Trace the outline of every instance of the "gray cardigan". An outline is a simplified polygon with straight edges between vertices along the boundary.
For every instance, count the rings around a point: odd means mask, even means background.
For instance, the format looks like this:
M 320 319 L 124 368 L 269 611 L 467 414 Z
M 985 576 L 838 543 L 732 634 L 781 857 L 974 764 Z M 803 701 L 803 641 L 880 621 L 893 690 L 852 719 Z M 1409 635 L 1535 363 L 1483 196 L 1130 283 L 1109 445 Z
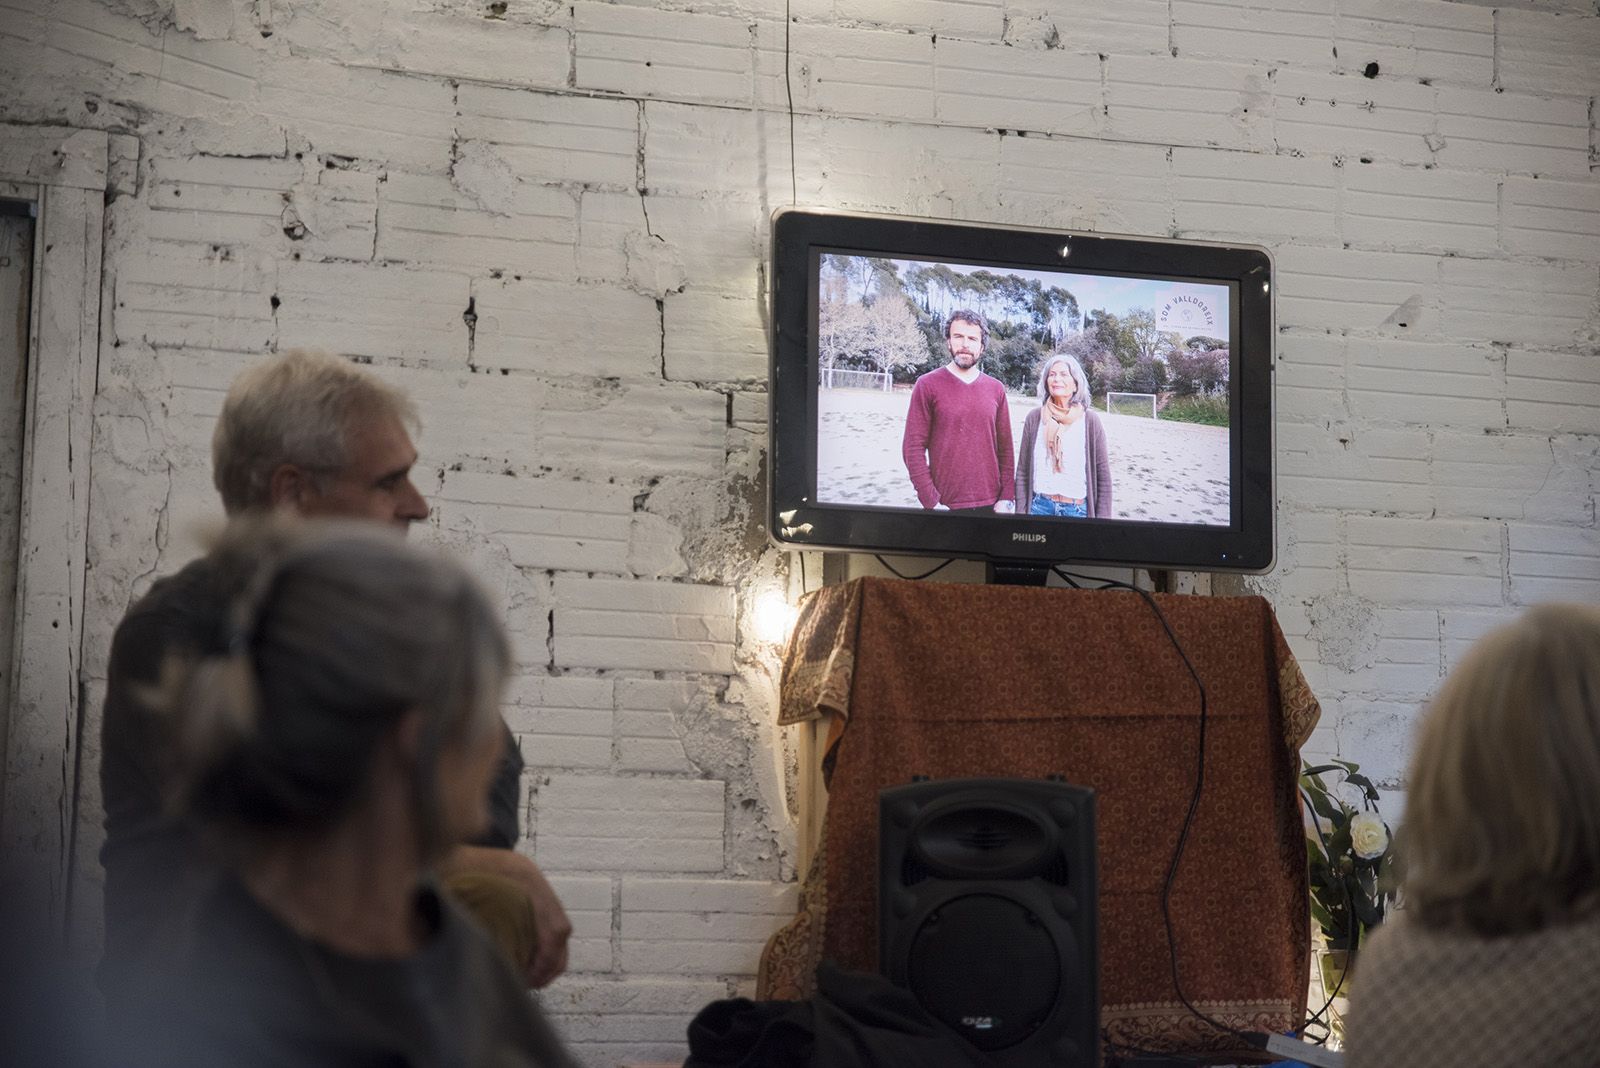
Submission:
M 1112 518 L 1112 480 L 1103 424 L 1093 410 L 1085 409 L 1085 446 L 1087 498 L 1086 511 L 1090 518 Z M 1015 478 L 1015 495 L 1017 515 L 1027 514 L 1033 495 L 1033 479 L 1032 470 L 1035 442 L 1039 429 L 1042 408 L 1035 408 L 1026 417 L 1021 431 Z

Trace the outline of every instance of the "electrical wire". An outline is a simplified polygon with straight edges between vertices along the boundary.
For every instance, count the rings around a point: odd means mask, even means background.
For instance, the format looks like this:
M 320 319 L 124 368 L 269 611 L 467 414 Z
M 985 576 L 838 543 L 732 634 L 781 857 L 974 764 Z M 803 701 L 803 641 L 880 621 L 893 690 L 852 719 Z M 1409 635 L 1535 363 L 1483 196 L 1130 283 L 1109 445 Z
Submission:
M 927 578 L 951 564 L 954 560 L 948 559 L 919 575 L 908 575 L 900 571 L 888 562 L 883 556 L 874 554 L 874 559 L 887 570 L 898 578 L 917 581 Z
M 1148 591 L 1119 580 L 1072 574 L 1057 566 L 1050 569 L 1065 581 L 1072 582 L 1073 578 L 1102 582 L 1100 589 L 1119 588 L 1130 590 L 1141 596 L 1151 608 L 1195 683 L 1200 698 L 1195 782 L 1163 885 L 1160 900 L 1169 953 L 1169 962 L 1174 989 L 1180 1001 L 1189 1012 L 1215 1029 L 1239 1038 L 1254 1047 L 1256 1043 L 1249 1033 L 1224 1023 L 1202 1011 L 1189 1000 L 1182 986 L 1171 914 L 1171 893 L 1191 832 L 1193 822 L 1203 792 L 1208 716 L 1208 696 L 1202 680 L 1159 605 Z
M 797 188 L 797 173 L 795 139 L 795 112 L 793 99 L 791 69 L 791 28 L 792 24 L 791 7 L 791 0 L 785 0 L 784 70 L 788 117 L 788 128 L 791 169 L 791 205 L 798 205 Z

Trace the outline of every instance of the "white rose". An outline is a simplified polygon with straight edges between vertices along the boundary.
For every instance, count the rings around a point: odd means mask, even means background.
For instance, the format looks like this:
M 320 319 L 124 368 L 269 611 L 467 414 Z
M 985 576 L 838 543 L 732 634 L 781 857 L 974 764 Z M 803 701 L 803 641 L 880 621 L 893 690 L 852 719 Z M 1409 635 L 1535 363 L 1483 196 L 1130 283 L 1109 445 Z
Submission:
M 1378 816 L 1363 811 L 1352 817 L 1350 824 L 1352 847 L 1357 856 L 1363 859 L 1374 859 L 1382 855 L 1389 845 L 1389 832 Z

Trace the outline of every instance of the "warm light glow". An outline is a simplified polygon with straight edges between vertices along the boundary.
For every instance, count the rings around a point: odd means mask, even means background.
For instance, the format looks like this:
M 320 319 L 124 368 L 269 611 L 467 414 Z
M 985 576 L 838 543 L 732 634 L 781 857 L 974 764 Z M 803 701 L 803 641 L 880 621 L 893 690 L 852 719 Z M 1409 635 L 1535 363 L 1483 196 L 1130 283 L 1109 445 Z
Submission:
M 798 608 L 790 604 L 780 592 L 773 588 L 757 594 L 753 612 L 753 625 L 755 636 L 759 641 L 775 644 L 785 643 L 798 617 Z

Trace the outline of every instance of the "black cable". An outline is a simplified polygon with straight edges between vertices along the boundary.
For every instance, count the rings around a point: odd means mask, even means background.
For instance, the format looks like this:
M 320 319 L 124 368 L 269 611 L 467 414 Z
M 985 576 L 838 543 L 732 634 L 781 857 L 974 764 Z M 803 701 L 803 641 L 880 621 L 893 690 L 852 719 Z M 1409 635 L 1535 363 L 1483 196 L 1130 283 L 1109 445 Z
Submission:
M 793 100 L 791 70 L 791 46 L 790 41 L 792 20 L 791 11 L 791 0 L 785 0 L 785 25 L 784 58 L 785 84 L 788 111 L 789 143 L 791 162 L 791 194 L 792 204 L 797 206 L 797 174 L 795 140 L 795 113 Z
M 1191 831 L 1194 818 L 1203 790 L 1208 717 L 1208 699 L 1205 687 L 1197 671 L 1155 599 L 1148 591 L 1121 580 L 1081 575 L 1073 576 L 1058 566 L 1051 569 L 1062 579 L 1070 582 L 1073 577 L 1102 582 L 1100 589 L 1123 588 L 1139 594 L 1151 608 L 1195 683 L 1199 693 L 1200 702 L 1195 783 L 1161 891 L 1161 908 L 1169 949 L 1169 961 L 1175 992 L 1186 1009 L 1199 1019 L 1216 1029 L 1239 1038 L 1255 1048 L 1256 1042 L 1248 1033 L 1224 1023 L 1201 1011 L 1187 998 L 1181 983 L 1170 905 L 1171 893 Z
M 899 578 L 915 581 L 924 579 L 936 573 L 951 564 L 954 560 L 948 559 L 929 570 L 919 575 L 907 575 L 901 572 L 888 562 L 883 556 L 874 554 L 874 559 L 892 574 Z
M 804 550 L 798 553 L 800 563 L 802 586 L 802 597 L 808 592 L 808 583 L 806 575 L 806 562 Z
M 1332 991 L 1325 990 L 1326 1000 L 1316 1013 L 1310 1015 L 1299 1032 L 1303 1035 L 1306 1028 L 1314 1024 L 1331 1030 L 1330 1023 L 1322 1019 L 1343 987 L 1349 968 L 1349 959 L 1347 950 L 1346 968 L 1342 970 L 1338 981 Z M 1302 786 L 1298 791 L 1304 799 L 1324 854 L 1332 869 L 1332 855 L 1327 838 L 1321 826 L 1321 818 L 1316 811 L 1306 790 Z M 1348 883 L 1341 878 L 1340 883 L 1346 905 L 1349 929 L 1347 935 L 1350 946 L 1354 947 L 1357 939 L 1358 923 Z M 1329 1035 L 1324 1035 L 1321 1039 L 1313 1040 L 1319 1044 L 1325 1043 Z

